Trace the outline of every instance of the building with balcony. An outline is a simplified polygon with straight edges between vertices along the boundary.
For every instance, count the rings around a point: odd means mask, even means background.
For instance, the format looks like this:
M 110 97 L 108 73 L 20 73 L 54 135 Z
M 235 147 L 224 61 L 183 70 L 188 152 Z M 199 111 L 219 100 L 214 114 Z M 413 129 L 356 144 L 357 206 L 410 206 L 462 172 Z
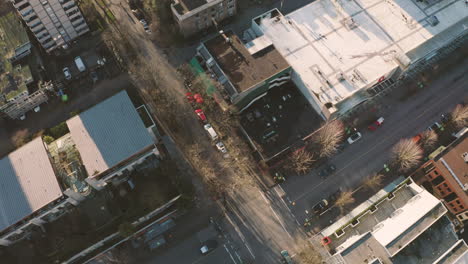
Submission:
M 437 150 L 431 155 L 431 159 L 424 164 L 414 173 L 413 177 L 415 181 L 423 186 L 434 195 L 442 200 L 451 213 L 457 217 L 461 222 L 468 220 L 468 194 L 467 196 L 468 186 L 468 133 L 466 132 L 447 147 L 442 147 Z
M 173 16 L 178 25 L 180 32 L 186 37 L 193 35 L 196 33 L 216 25 L 223 20 L 236 14 L 236 5 L 237 0 L 174 0 L 171 5 Z
M 468 248 L 465 242 L 457 237 L 453 226 L 446 214 L 448 209 L 435 197 L 408 178 L 399 184 L 393 183 L 381 190 L 362 204 L 314 237 L 314 242 L 321 241 L 320 248 L 324 246 L 329 257 L 329 263 L 341 263 L 346 264 L 365 263 L 380 264 L 384 263 L 405 264 L 434 264 L 457 264 L 466 263 Z
M 26 24 L 44 49 L 49 53 L 59 47 L 66 49 L 71 43 L 75 39 L 89 31 L 88 26 L 80 10 L 74 0 L 10 0 Z
M 253 19 L 251 28 L 246 31 L 245 39 L 267 38 L 294 69 L 292 78 L 314 108 L 328 118 L 332 118 L 346 115 L 371 98 L 391 87 L 406 74 L 414 72 L 428 61 L 451 47 L 453 43 L 465 38 L 468 31 L 466 24 L 468 19 L 467 6 L 464 0 L 394 0 L 390 1 L 362 0 L 318 0 L 288 14 L 283 14 L 276 8 Z

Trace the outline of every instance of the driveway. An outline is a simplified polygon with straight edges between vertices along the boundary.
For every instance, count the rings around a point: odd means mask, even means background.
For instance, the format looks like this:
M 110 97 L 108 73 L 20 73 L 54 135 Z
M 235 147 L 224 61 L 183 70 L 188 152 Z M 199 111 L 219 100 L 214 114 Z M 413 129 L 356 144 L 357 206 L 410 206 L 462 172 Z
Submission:
M 387 105 L 383 107 L 384 124 L 375 131 L 361 131 L 362 139 L 351 145 L 347 146 L 343 152 L 332 158 L 330 162 L 336 165 L 337 171 L 334 175 L 322 181 L 317 175 L 316 169 L 303 176 L 292 176 L 281 186 L 286 193 L 285 199 L 299 222 L 303 223 L 308 214 L 304 210 L 310 210 L 314 204 L 336 191 L 338 187 L 351 190 L 356 188 L 364 178 L 374 172 L 379 171 L 388 160 L 391 148 L 402 138 L 409 138 L 424 130 L 435 121 L 440 119 L 441 114 L 451 111 L 467 94 L 466 82 L 468 84 L 468 60 L 465 59 L 463 63 L 434 82 L 429 86 L 404 102 L 394 101 L 389 101 Z M 314 223 L 322 225 L 328 223 Z

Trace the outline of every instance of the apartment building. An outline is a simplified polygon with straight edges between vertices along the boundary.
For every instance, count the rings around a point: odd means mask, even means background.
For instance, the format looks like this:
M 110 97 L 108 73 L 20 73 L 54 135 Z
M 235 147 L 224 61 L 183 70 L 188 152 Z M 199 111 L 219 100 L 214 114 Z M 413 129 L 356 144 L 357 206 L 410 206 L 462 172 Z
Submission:
M 437 197 L 443 200 L 445 205 L 453 215 L 457 216 L 458 220 L 463 221 L 468 220 L 468 197 L 466 193 L 468 189 L 468 133 L 466 132 L 447 147 L 443 147 L 436 151 L 431 159 L 420 167 L 415 173 L 414 177 L 417 182 L 432 192 Z
M 323 253 L 329 257 L 329 263 L 337 263 L 348 264 L 363 263 L 380 264 L 384 263 L 405 264 L 415 263 L 426 264 L 458 264 L 465 263 L 468 253 L 468 247 L 464 241 L 458 238 L 453 226 L 446 214 L 448 209 L 435 197 L 408 178 L 400 183 L 394 182 L 386 187 L 357 207 L 351 212 L 323 230 L 313 238 L 313 242 L 320 251 L 327 250 Z
M 71 41 L 84 34 L 89 31 L 89 27 L 74 0 L 10 0 L 20 15 L 44 49 L 49 53 L 59 47 L 67 49 Z
M 180 32 L 186 37 L 190 36 L 196 33 L 215 25 L 221 21 L 236 14 L 236 0 L 174 0 L 171 6 L 171 8 L 174 18 L 178 24 Z

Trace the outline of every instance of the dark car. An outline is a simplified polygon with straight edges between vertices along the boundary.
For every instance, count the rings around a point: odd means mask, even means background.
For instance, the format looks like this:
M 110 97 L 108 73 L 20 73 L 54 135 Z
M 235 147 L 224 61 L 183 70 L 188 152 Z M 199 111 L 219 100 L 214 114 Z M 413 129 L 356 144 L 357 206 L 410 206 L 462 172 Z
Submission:
M 327 164 L 323 169 L 319 171 L 318 176 L 319 174 L 320 178 L 326 178 L 331 175 L 336 171 L 336 166 L 332 164 Z
M 218 242 L 214 240 L 208 240 L 206 241 L 205 241 L 200 249 L 201 253 L 204 255 L 208 254 L 209 253 L 215 249 L 218 245 Z
M 341 193 L 341 189 L 338 189 L 335 193 L 331 194 L 327 199 L 323 199 L 316 204 L 313 208 L 313 212 L 318 216 L 319 216 L 326 212 L 335 202 L 338 198 Z
M 329 207 L 329 202 L 325 199 L 323 199 L 314 206 L 313 209 L 314 214 L 319 215 L 320 215 L 326 211 Z

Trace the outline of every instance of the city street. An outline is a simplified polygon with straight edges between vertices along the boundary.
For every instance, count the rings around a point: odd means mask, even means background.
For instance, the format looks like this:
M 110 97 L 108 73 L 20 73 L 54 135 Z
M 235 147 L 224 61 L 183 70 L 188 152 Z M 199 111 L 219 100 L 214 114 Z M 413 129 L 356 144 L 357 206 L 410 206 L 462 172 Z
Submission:
M 382 114 L 385 119 L 383 126 L 374 131 L 362 130 L 362 139 L 353 144 L 346 147 L 344 151 L 331 159 L 330 163 L 335 164 L 337 168 L 336 173 L 325 180 L 319 178 L 315 169 L 306 175 L 288 177 L 287 181 L 280 185 L 286 193 L 285 199 L 299 222 L 303 223 L 306 218 L 312 216 L 304 211 L 309 210 L 319 201 L 334 192 L 340 187 L 346 190 L 352 190 L 359 186 L 361 181 L 371 173 L 379 171 L 389 159 L 390 150 L 400 139 L 412 137 L 426 129 L 436 121 L 440 120 L 440 115 L 450 111 L 468 95 L 468 89 L 466 83 L 468 83 L 468 62 L 466 58 L 463 63 L 452 71 L 434 82 L 404 102 L 388 98 L 388 104 L 383 106 Z M 312 226 L 323 226 L 327 224 L 325 217 L 321 217 L 319 222 L 314 222 Z
M 297 254 L 298 247 L 306 244 L 306 235 L 294 220 L 285 202 L 277 196 L 276 192 L 266 192 L 255 186 L 236 189 L 226 205 L 227 211 L 224 216 L 219 220 L 225 228 L 225 233 L 231 237 L 239 256 L 243 262 L 264 263 L 280 263 L 280 252 L 287 249 L 291 255 Z M 168 62 L 160 49 L 153 44 L 140 25 L 135 23 L 128 15 L 124 5 L 118 0 L 112 0 L 109 7 L 116 17 L 120 27 L 130 34 L 133 44 L 150 64 L 155 75 L 159 77 L 159 88 L 167 89 L 167 93 L 173 96 L 177 102 L 179 111 L 188 113 L 194 111 L 186 101 L 184 95 L 186 91 L 182 82 L 182 78 Z M 222 158 L 209 141 L 195 114 L 183 115 L 185 127 L 189 128 L 191 134 L 202 147 L 209 157 L 210 162 L 220 163 Z M 200 180 L 194 179 L 194 184 L 197 191 L 197 197 L 202 199 L 197 202 L 195 212 L 201 210 L 206 202 L 206 192 L 200 184 Z M 185 233 L 187 238 L 193 232 L 193 227 L 186 225 L 177 225 L 178 233 Z M 157 109 L 157 104 L 148 97 L 143 96 L 150 109 Z M 162 252 L 154 252 L 154 257 L 150 257 L 148 263 L 158 263 L 157 258 Z M 227 177 L 236 177 L 236 171 L 226 169 Z M 181 247 L 182 252 L 186 246 L 183 241 L 178 242 L 172 241 L 177 244 L 175 248 Z M 178 145 L 177 137 L 171 135 L 172 131 L 165 129 L 168 134 L 176 141 L 172 148 Z M 194 213 L 195 217 L 205 219 L 208 212 L 199 215 Z M 233 262 L 241 264 L 236 255 Z M 179 161 L 184 158 L 180 154 Z M 142 91 L 142 94 L 147 94 L 147 91 Z M 202 222 L 192 218 L 193 221 Z M 185 171 L 191 168 L 184 168 Z M 177 262 L 174 258 L 173 262 Z

